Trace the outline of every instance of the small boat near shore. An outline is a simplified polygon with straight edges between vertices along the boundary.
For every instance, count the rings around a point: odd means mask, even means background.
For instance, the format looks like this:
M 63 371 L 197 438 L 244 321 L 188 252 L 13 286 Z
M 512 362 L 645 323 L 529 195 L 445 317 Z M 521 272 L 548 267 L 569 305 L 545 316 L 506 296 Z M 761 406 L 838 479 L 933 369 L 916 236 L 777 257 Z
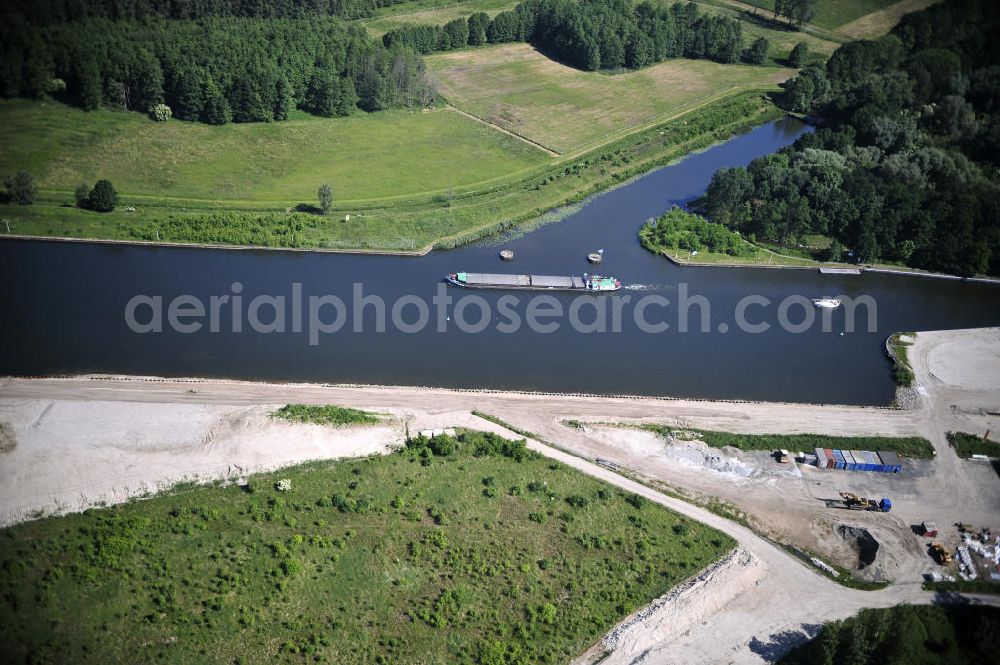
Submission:
M 604 292 L 616 291 L 621 288 L 621 282 L 614 277 L 597 275 L 567 276 L 519 275 L 457 272 L 445 275 L 445 280 L 452 285 L 465 288 L 500 289 L 511 290 L 542 290 Z
M 831 309 L 839 307 L 841 304 L 841 300 L 833 298 L 821 298 L 819 299 L 813 299 L 813 303 L 815 307 L 822 308 L 826 308 Z
M 509 249 L 504 249 L 499 252 L 499 255 L 502 260 L 508 261 L 513 260 L 514 256 L 514 252 Z

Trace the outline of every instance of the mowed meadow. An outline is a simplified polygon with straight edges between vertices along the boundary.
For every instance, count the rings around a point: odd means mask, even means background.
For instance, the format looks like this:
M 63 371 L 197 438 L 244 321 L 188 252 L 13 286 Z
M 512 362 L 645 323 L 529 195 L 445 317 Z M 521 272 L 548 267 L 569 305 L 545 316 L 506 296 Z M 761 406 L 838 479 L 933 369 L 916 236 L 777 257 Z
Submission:
M 211 125 L 174 120 L 158 123 L 139 113 L 108 110 L 84 111 L 53 102 L 1 100 L 0 109 L 0 174 L 28 169 L 41 189 L 71 192 L 80 183 L 108 177 L 124 195 L 186 199 L 298 203 L 315 203 L 318 185 L 330 182 L 337 200 L 367 200 L 445 191 L 491 181 L 546 162 L 544 152 L 449 110 L 419 111 L 390 111 L 333 119 L 320 118 L 301 113 L 288 122 Z
M 751 88 L 773 88 L 794 74 L 794 70 L 774 67 L 754 67 L 740 64 L 726 65 L 704 60 L 669 60 L 640 70 L 612 75 L 578 70 L 550 59 L 528 44 L 516 43 L 428 56 L 426 60 L 441 94 L 449 103 L 492 124 L 525 137 L 558 153 L 565 153 L 611 137 L 624 130 L 651 122 L 728 92 Z
M 249 484 L 191 488 L 121 506 L 32 522 L 0 530 L 0 636 L 7 662 L 326 663 L 565 663 L 584 652 L 620 620 L 721 557 L 736 544 L 726 535 L 526 450 L 523 442 L 510 442 L 491 435 L 464 432 L 457 441 L 448 436 L 416 441 L 390 456 L 316 463 L 248 478 Z
M 895 4 L 899 4 L 901 0 L 822 0 L 815 3 L 815 14 L 810 22 L 814 25 L 832 30 L 861 17 L 884 9 Z M 755 6 L 767 12 L 769 16 L 773 16 L 775 4 L 774 0 L 741 0 L 742 4 Z M 736 5 L 740 3 L 722 0 L 723 3 Z

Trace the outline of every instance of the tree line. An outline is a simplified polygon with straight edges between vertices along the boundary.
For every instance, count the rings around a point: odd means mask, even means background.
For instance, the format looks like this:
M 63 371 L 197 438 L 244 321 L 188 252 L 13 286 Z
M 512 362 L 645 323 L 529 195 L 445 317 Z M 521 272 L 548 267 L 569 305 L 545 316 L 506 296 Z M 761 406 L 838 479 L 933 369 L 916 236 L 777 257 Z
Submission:
M 1000 19 L 985 0 L 954 0 L 906 16 L 890 34 L 878 40 L 852 42 L 836 50 L 825 65 L 809 65 L 786 86 L 783 103 L 793 110 L 816 114 L 822 126 L 779 153 L 755 160 L 749 166 L 717 171 L 705 196 L 696 206 L 715 221 L 757 238 L 782 243 L 800 243 L 807 234 L 823 234 L 834 238 L 828 257 L 837 261 L 845 256 L 863 263 L 889 261 L 961 275 L 985 274 L 1000 275 L 1000 75 Z
M 379 8 L 401 3 L 408 0 L 6 0 L 0 12 L 30 17 L 35 24 L 44 25 L 72 22 L 93 18 L 104 18 L 114 20 L 143 20 L 149 16 L 177 20 L 195 20 L 220 17 L 267 18 L 305 18 L 321 16 L 333 16 L 345 19 L 353 19 L 371 16 Z
M 155 18 L 138 21 L 89 18 L 67 23 L 39 26 L 16 14 L 0 25 L 0 96 L 39 98 L 47 94 L 88 110 L 105 104 L 154 114 L 159 119 L 173 117 L 216 124 L 284 120 L 295 107 L 323 116 L 345 116 L 357 107 L 368 111 L 430 102 L 434 93 L 424 77 L 424 65 L 418 54 L 404 47 L 387 48 L 367 35 L 363 27 L 330 17 L 306 19 L 214 18 L 193 21 L 177 21 Z
M 556 59 L 583 70 L 639 68 L 671 58 L 709 59 L 724 63 L 734 63 L 742 60 L 755 64 L 764 63 L 768 48 L 767 40 L 761 38 L 745 49 L 740 21 L 719 15 L 703 15 L 694 3 L 666 5 L 646 1 L 634 4 L 628 0 L 526 0 L 511 10 L 501 12 L 491 19 L 483 12 L 439 26 L 404 26 L 390 31 L 382 37 L 385 47 L 408 46 L 423 54 L 488 43 L 529 42 Z

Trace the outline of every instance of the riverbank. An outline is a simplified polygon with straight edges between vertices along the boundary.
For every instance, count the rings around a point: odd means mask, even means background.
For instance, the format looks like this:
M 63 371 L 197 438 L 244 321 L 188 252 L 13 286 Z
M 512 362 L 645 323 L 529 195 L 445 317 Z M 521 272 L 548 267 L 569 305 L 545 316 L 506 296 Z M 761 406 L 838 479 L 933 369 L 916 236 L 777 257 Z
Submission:
M 450 248 L 538 219 L 551 211 L 583 200 L 590 196 L 782 115 L 765 96 L 777 87 L 751 87 L 724 91 L 646 125 L 640 125 L 580 152 L 517 169 L 514 173 L 451 189 L 403 196 L 352 200 L 338 197 L 329 216 L 295 211 L 313 207 L 294 201 L 235 201 L 122 195 L 117 211 L 103 215 L 69 206 L 72 193 L 43 189 L 35 206 L 0 205 L 0 216 L 9 222 L 10 235 L 147 242 L 145 243 L 391 252 L 421 254 L 433 248 Z M 431 111 L 431 115 L 459 116 L 447 110 Z M 0 226 L 0 238 L 9 229 Z
M 979 276 L 973 277 L 964 277 L 895 265 L 878 265 L 854 264 L 835 262 L 823 262 L 781 254 L 760 246 L 754 245 L 767 260 L 758 257 L 744 260 L 724 255 L 707 255 L 718 260 L 693 260 L 680 257 L 678 251 L 672 254 L 667 250 L 662 250 L 658 253 L 679 267 L 719 268 L 754 268 L 822 270 L 827 268 L 856 270 L 863 273 L 892 274 L 988 284 L 1000 284 L 1000 278 Z M 699 254 L 703 259 L 706 255 Z
M 916 412 L 880 408 L 557 395 L 503 392 L 117 377 L 0 380 L 0 421 L 13 422 L 14 447 L 0 453 L 0 470 L 9 481 L 0 489 L 4 513 L 19 501 L 21 517 L 46 514 L 58 496 L 78 507 L 128 498 L 132 475 L 163 472 L 162 459 L 200 480 L 241 476 L 264 462 L 280 466 L 290 453 L 303 459 L 382 451 L 396 444 L 405 432 L 460 426 L 517 436 L 504 428 L 471 413 L 476 409 L 539 437 L 529 448 L 734 536 L 744 550 L 613 630 L 597 651 L 613 648 L 607 662 L 630 662 L 644 653 L 656 660 L 676 657 L 688 662 L 760 662 L 760 644 L 785 648 L 804 638 L 803 625 L 845 617 L 862 607 L 894 605 L 899 602 L 932 602 L 937 596 L 920 588 L 919 575 L 932 565 L 908 525 L 933 518 L 942 526 L 965 520 L 985 527 L 1000 511 L 1000 488 L 988 467 L 956 458 L 941 433 L 957 423 L 967 432 L 994 425 L 982 407 L 1000 394 L 996 361 L 1000 347 L 1000 328 L 917 334 L 912 360 L 918 382 L 928 389 Z M 909 461 L 903 474 L 895 476 L 815 470 L 777 464 L 760 452 L 741 460 L 761 471 L 742 476 L 736 467 L 693 465 L 690 450 L 665 443 L 649 431 L 589 425 L 598 422 L 657 423 L 743 433 L 798 433 L 818 430 L 839 435 L 928 436 L 938 452 L 934 461 Z M 837 563 L 858 555 L 834 530 L 842 522 L 868 529 L 881 543 L 878 567 L 897 581 L 882 591 L 859 591 L 838 586 L 737 522 L 636 482 L 587 460 L 608 459 L 621 469 L 674 488 L 729 502 L 759 528 L 759 520 L 770 520 L 786 542 L 826 541 L 822 554 Z M 383 413 L 386 421 L 374 427 L 323 429 L 264 418 L 274 406 L 291 402 L 348 406 Z M 824 507 L 820 499 L 849 481 L 851 491 L 892 496 L 896 503 L 891 515 L 840 512 Z M 706 449 L 705 458 L 728 460 L 731 451 Z M 586 424 L 584 429 L 564 426 L 570 418 Z M 164 477 L 162 487 L 184 478 Z
M 749 420 L 775 433 L 795 433 L 803 422 L 824 422 L 824 431 L 853 435 L 913 436 L 908 414 L 885 408 L 802 405 L 774 403 L 551 394 L 402 387 L 264 383 L 220 380 L 114 376 L 82 376 L 65 378 L 5 379 L 0 384 L 0 421 L 12 423 L 16 447 L 0 456 L 0 466 L 7 481 L 0 490 L 0 513 L 5 521 L 42 511 L 73 510 L 100 502 L 119 502 L 186 479 L 223 477 L 321 457 L 373 453 L 404 441 L 404 432 L 480 423 L 471 411 L 493 412 L 534 432 L 571 419 L 602 420 L 625 417 L 696 420 L 708 428 L 735 432 Z M 265 418 L 268 411 L 288 403 L 333 404 L 386 414 L 386 422 L 377 428 L 352 430 L 334 447 L 321 447 L 323 429 Z M 275 442 L 287 438 L 289 442 L 274 450 Z

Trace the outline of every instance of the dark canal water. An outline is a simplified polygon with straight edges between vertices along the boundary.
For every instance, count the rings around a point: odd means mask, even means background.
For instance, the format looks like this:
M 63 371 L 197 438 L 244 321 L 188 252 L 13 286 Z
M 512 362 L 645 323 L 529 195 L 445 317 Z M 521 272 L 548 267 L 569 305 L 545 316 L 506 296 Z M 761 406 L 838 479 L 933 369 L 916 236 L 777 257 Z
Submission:
M 678 268 L 640 248 L 635 233 L 644 220 L 701 194 L 717 168 L 744 164 L 792 142 L 805 128 L 784 120 L 761 127 L 597 198 L 567 219 L 502 243 L 517 253 L 513 263 L 500 263 L 497 244 L 477 245 L 418 258 L 201 249 L 133 247 L 22 241 L 0 242 L 4 305 L 0 333 L 0 374 L 36 375 L 99 372 L 298 381 L 342 382 L 571 391 L 885 405 L 894 391 L 883 347 L 884 338 L 893 331 L 1000 325 L 1000 286 L 889 275 L 833 276 L 810 270 Z M 502 292 L 478 292 L 495 317 L 482 333 L 463 332 L 452 317 L 439 333 L 432 298 L 447 271 L 579 274 L 589 270 L 584 255 L 599 248 L 606 250 L 602 273 L 616 275 L 625 285 L 621 332 L 576 332 L 567 317 L 556 318 L 557 331 L 541 334 L 524 325 L 513 333 L 497 328 L 507 317 L 496 308 Z M 243 332 L 232 331 L 230 306 L 221 306 L 219 333 L 204 327 L 187 335 L 168 329 L 166 310 L 172 298 L 190 293 L 208 306 L 210 295 L 233 295 L 232 283 L 242 284 L 243 311 L 256 295 L 286 296 L 286 332 L 261 333 L 250 330 L 244 310 Z M 830 295 L 869 296 L 877 303 L 877 325 L 869 332 L 861 315 L 857 332 L 845 332 L 844 308 L 833 311 L 828 333 L 818 322 L 800 334 L 780 328 L 777 304 L 792 295 L 814 298 Z M 420 332 L 375 331 L 376 311 L 370 306 L 359 320 L 352 316 L 354 282 L 362 284 L 363 294 L 381 296 L 390 308 L 403 296 L 418 296 L 430 305 L 430 324 Z M 301 284 L 303 298 L 332 294 L 347 303 L 346 327 L 310 345 L 307 303 L 303 332 L 292 332 L 292 283 Z M 163 296 L 165 332 L 138 334 L 125 325 L 125 305 L 138 294 Z M 683 289 L 710 302 L 710 332 L 700 332 L 699 308 L 692 308 L 690 332 L 680 332 L 677 303 Z M 772 325 L 763 333 L 741 332 L 735 322 L 737 303 L 748 295 L 761 295 L 773 304 L 748 308 L 747 319 Z M 646 321 L 670 323 L 666 332 L 644 333 L 634 321 L 636 301 L 649 294 L 669 299 L 669 307 L 656 303 L 644 310 Z M 529 294 L 521 292 L 514 310 L 524 320 Z M 582 308 L 580 319 L 588 323 L 596 317 L 593 306 Z M 792 307 L 789 319 L 800 322 L 808 308 Z M 464 320 L 478 322 L 480 309 L 469 306 Z M 406 322 L 417 319 L 417 305 L 403 309 Z M 553 297 L 567 309 L 574 295 L 564 294 Z M 449 287 L 447 294 L 457 298 L 474 293 Z M 149 307 L 139 307 L 136 319 L 149 321 Z M 320 318 L 332 322 L 337 312 L 328 306 Z M 271 321 L 271 308 L 264 307 L 259 319 Z

